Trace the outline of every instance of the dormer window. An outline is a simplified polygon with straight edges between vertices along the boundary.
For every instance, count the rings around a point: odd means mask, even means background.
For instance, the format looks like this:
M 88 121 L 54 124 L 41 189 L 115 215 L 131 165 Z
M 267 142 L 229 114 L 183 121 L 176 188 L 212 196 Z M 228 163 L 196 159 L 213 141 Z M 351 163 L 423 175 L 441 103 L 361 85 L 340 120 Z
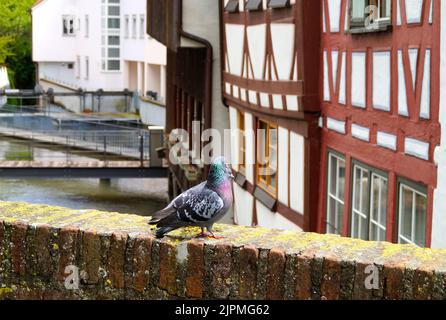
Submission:
M 365 33 L 374 32 L 387 31 L 391 25 L 391 0 L 350 0 L 350 33 Z
M 262 0 L 248 0 L 245 5 L 245 9 L 248 11 L 258 11 L 263 9 L 263 4 Z
M 229 1 L 225 7 L 225 11 L 229 13 L 234 13 L 239 11 L 239 0 L 229 0 Z
M 269 8 L 282 8 L 289 7 L 290 5 L 290 0 L 269 0 L 268 5 Z

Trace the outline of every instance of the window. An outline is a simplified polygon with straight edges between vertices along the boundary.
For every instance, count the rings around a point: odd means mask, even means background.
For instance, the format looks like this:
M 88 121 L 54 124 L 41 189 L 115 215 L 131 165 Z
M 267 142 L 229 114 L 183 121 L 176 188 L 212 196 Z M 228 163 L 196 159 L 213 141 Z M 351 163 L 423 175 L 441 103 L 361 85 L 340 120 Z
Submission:
M 259 120 L 258 122 L 257 145 L 258 154 L 257 155 L 257 179 L 259 183 L 259 186 L 272 195 L 276 196 L 277 190 L 277 148 L 278 144 L 277 131 L 277 127 L 267 121 Z
M 239 161 L 238 166 L 239 166 L 238 170 L 241 174 L 246 175 L 246 147 L 245 126 L 245 120 L 244 113 L 240 112 L 239 113 L 238 122 L 240 123 L 238 124 L 239 130 Z
M 137 34 L 137 17 L 138 16 L 134 15 L 132 17 L 132 38 L 136 38 Z
M 387 30 L 391 23 L 391 0 L 351 0 L 351 6 L 350 11 L 351 15 L 350 20 L 350 33 L 361 33 L 381 31 Z
M 129 37 L 130 29 L 130 20 L 129 15 L 126 15 L 125 18 L 125 24 L 124 37 L 127 38 Z
M 382 173 L 375 169 L 359 164 L 354 164 L 353 169 L 352 196 L 351 237 L 365 240 L 380 241 L 386 241 L 387 204 L 388 182 L 386 174 Z
M 81 74 L 81 60 L 80 56 L 77 56 L 76 59 L 76 78 L 80 78 Z
M 85 17 L 85 37 L 88 38 L 89 36 L 89 17 L 87 14 Z
M 268 5 L 269 8 L 280 8 L 289 7 L 290 5 L 290 0 L 269 0 Z
M 421 247 L 425 247 L 426 229 L 427 197 L 427 190 L 419 185 L 403 180 L 399 184 L 399 199 L 398 222 L 398 243 L 407 244 L 413 244 Z
M 328 201 L 327 206 L 327 212 L 326 231 L 330 234 L 341 234 L 343 227 L 343 219 L 345 187 L 345 162 L 344 158 L 333 153 L 329 153 L 328 158 L 328 180 L 327 189 L 328 187 L 327 197 Z
M 89 67 L 90 69 L 89 62 L 89 57 L 85 57 L 85 80 L 88 80 L 89 78 Z
M 74 17 L 70 15 L 66 15 L 64 16 L 63 17 L 63 35 L 66 36 L 74 36 L 75 34 L 74 21 Z
M 229 0 L 225 8 L 225 11 L 231 13 L 238 12 L 239 10 L 239 0 Z
M 120 36 L 121 31 L 120 28 L 120 16 L 121 12 L 120 7 L 120 0 L 102 0 L 102 49 L 101 47 L 102 58 L 101 67 L 103 71 L 120 71 L 121 67 L 120 48 L 121 43 Z
M 245 9 L 248 11 L 257 11 L 262 10 L 263 6 L 263 1 L 261 0 L 249 0 L 246 2 Z
M 146 31 L 145 26 L 145 15 L 140 15 L 140 38 L 143 39 L 145 38 Z

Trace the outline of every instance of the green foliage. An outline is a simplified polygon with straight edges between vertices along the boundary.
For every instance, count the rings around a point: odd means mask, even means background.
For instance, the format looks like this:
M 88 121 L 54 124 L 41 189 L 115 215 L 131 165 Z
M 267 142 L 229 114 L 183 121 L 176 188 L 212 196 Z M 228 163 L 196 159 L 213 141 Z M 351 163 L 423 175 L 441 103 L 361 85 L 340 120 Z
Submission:
M 6 64 L 10 74 L 11 84 L 18 88 L 32 88 L 34 85 L 34 66 L 32 62 L 31 50 L 31 40 L 32 34 L 30 9 L 36 0 L 0 0 L 0 64 Z

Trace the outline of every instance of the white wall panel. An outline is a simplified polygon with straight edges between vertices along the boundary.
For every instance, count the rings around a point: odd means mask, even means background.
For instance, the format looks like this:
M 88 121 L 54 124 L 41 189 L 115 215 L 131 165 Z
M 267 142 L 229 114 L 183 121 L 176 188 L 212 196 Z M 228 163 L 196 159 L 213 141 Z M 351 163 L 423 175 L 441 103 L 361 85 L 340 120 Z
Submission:
M 373 104 L 374 108 L 383 110 L 390 111 L 390 102 L 391 80 L 391 52 L 374 52 L 373 55 Z
M 253 217 L 253 208 L 254 200 L 253 196 L 239 186 L 235 183 L 233 183 L 234 189 L 234 195 L 235 199 L 234 204 L 234 215 L 236 219 L 237 224 L 243 226 L 251 226 Z
M 431 73 L 431 50 L 427 48 L 425 56 L 424 72 L 422 90 L 422 94 L 420 110 L 420 117 L 424 119 L 429 119 L 430 117 L 430 99 L 431 91 L 430 93 Z
M 303 231 L 299 227 L 292 222 L 285 218 L 279 214 L 272 212 L 267 208 L 260 202 L 256 201 L 257 214 L 259 225 L 264 227 L 282 230 L 297 231 Z
M 339 87 L 339 103 L 345 104 L 346 102 L 346 67 L 347 59 L 346 61 L 347 53 L 345 52 L 342 53 L 341 68 L 341 77 Z
M 256 79 L 263 79 L 263 74 L 266 55 L 266 24 L 259 24 L 261 25 L 249 26 L 247 28 L 248 43 L 254 77 Z
M 407 98 L 407 92 L 406 87 L 405 72 L 404 70 L 402 50 L 398 50 L 398 113 L 401 115 L 407 116 L 409 115 L 408 111 Z
M 415 23 L 419 23 L 421 22 L 421 18 L 422 10 L 423 0 L 405 0 L 407 23 L 410 24 Z
M 341 6 L 341 0 L 329 0 L 328 3 L 328 7 L 330 23 L 330 32 L 339 32 L 340 28 L 340 24 Z
M 304 185 L 305 177 L 304 173 L 305 157 L 305 138 L 293 132 L 290 132 L 290 171 L 289 175 L 290 183 L 290 207 L 294 210 L 300 213 L 304 214 Z
M 286 128 L 279 127 L 278 132 L 278 140 L 279 144 L 278 155 L 278 183 L 279 181 L 278 190 L 278 200 L 282 203 L 286 205 L 288 204 L 288 186 L 289 172 L 288 174 L 289 166 L 289 132 Z
M 252 114 L 245 112 L 244 117 L 245 115 L 245 131 L 246 137 L 245 135 L 246 151 L 246 160 L 247 164 L 246 169 L 246 178 L 250 183 L 254 183 L 254 178 L 253 165 L 251 164 L 255 163 L 255 134 L 253 126 L 253 118 Z
M 243 53 L 244 25 L 226 24 L 226 31 L 228 56 L 230 71 L 230 73 L 234 75 L 241 76 L 242 74 Z
M 355 106 L 365 108 L 366 98 L 366 52 L 353 52 L 352 55 L 352 100 L 352 104 Z
M 285 23 L 279 24 L 271 23 L 272 42 L 275 59 L 276 64 L 278 72 L 279 80 L 289 80 L 291 75 L 292 67 L 295 56 L 294 51 L 295 29 L 295 25 Z

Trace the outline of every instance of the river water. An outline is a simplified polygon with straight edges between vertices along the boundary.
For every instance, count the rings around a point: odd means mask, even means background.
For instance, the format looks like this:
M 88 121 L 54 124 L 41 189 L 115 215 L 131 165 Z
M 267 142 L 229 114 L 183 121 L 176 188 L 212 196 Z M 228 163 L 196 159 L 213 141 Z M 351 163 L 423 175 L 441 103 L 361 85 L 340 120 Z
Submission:
M 167 179 L 113 179 L 108 183 L 102 183 L 97 179 L 28 179 L 20 180 L 0 178 L 0 200 L 7 201 L 21 201 L 38 204 L 45 204 L 65 207 L 75 209 L 93 209 L 149 216 L 166 205 L 167 197 Z M 66 154 L 59 150 L 31 147 L 26 142 L 0 137 L 0 160 L 40 160 L 65 158 Z M 71 160 L 80 160 L 89 158 L 70 155 Z

